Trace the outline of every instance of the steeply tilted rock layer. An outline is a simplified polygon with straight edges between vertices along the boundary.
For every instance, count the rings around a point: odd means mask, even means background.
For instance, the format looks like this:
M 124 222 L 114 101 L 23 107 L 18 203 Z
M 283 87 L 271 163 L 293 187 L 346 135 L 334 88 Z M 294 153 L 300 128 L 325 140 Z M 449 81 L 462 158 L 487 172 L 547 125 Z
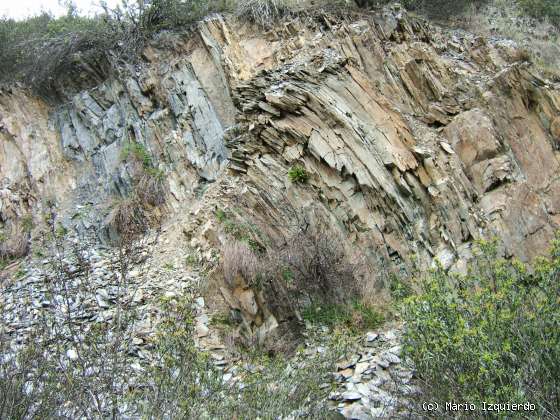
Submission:
M 284 237 L 295 216 L 339 230 L 348 246 L 362 251 L 375 264 L 406 267 L 413 257 L 426 267 L 437 257 L 444 266 L 461 270 L 469 256 L 472 241 L 480 237 L 498 235 L 504 239 L 504 254 L 529 259 L 543 252 L 560 221 L 560 191 L 557 144 L 560 140 L 560 91 L 557 85 L 542 79 L 511 42 L 479 38 L 464 32 L 441 30 L 396 8 L 358 18 L 302 17 L 277 25 L 267 32 L 232 19 L 215 16 L 200 23 L 194 31 L 184 36 L 163 34 L 144 51 L 142 64 L 124 69 L 121 74 L 54 107 L 15 86 L 0 93 L 1 222 L 7 227 L 31 212 L 38 216 L 49 199 L 70 217 L 85 202 L 101 210 L 87 220 L 74 221 L 83 229 L 102 222 L 107 203 L 115 196 L 126 196 L 133 187 L 133 175 L 121 151 L 130 141 L 142 144 L 157 167 L 164 172 L 169 194 L 169 212 L 179 212 L 198 199 L 200 203 L 192 234 L 202 234 L 202 246 L 218 246 L 216 238 L 209 239 L 207 224 L 214 201 L 206 203 L 201 183 L 213 182 L 217 191 L 226 178 L 236 186 L 219 200 L 233 204 L 271 236 Z M 306 184 L 291 183 L 286 173 L 294 165 L 301 165 L 310 176 Z

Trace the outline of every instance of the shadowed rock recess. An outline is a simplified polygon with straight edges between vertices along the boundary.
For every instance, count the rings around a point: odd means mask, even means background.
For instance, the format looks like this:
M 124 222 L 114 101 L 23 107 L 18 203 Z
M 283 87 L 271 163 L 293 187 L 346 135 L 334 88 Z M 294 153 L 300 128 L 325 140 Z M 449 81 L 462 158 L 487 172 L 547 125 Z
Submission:
M 327 227 L 339 235 L 346 249 L 359 250 L 374 271 L 408 271 L 413 264 L 429 268 L 437 258 L 445 268 L 463 271 L 475 239 L 498 236 L 504 240 L 502 254 L 528 260 L 543 253 L 560 225 L 560 172 L 557 148 L 560 143 L 560 86 L 541 77 L 529 62 L 516 61 L 521 55 L 512 42 L 492 41 L 464 32 L 440 29 L 395 7 L 354 19 L 322 15 L 294 18 L 265 31 L 232 18 L 214 15 L 201 22 L 188 35 L 161 33 L 145 50 L 140 64 L 123 68 L 121 73 L 54 106 L 41 100 L 19 85 L 0 91 L 0 221 L 8 231 L 30 213 L 36 221 L 53 204 L 62 223 L 81 232 L 100 232 L 97 239 L 106 243 L 114 234 L 105 226 L 111 200 L 130 194 L 136 182 L 135 167 L 124 151 L 132 144 L 140 144 L 151 165 L 163 174 L 167 198 L 163 215 L 164 228 L 183 234 L 202 260 L 211 260 L 227 239 L 214 215 L 218 208 L 233 209 L 243 223 L 254 224 L 268 239 L 287 239 L 295 222 Z M 307 182 L 291 181 L 287 172 L 296 165 L 305 169 Z M 255 307 L 245 311 L 248 318 L 262 310 Z M 224 292 L 227 300 L 235 299 L 235 293 Z M 244 307 L 241 302 L 229 302 L 232 307 Z M 256 305 L 254 296 L 246 306 Z

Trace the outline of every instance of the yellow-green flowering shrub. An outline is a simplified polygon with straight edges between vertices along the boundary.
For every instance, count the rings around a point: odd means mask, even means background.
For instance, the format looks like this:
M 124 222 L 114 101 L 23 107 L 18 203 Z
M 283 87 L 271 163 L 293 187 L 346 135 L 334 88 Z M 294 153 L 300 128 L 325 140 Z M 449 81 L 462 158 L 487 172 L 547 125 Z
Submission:
M 549 258 L 538 258 L 531 268 L 516 260 L 505 260 L 497 257 L 496 242 L 480 242 L 478 258 L 471 265 L 466 275 L 450 275 L 440 267 L 421 280 L 420 292 L 403 300 L 402 309 L 405 326 L 403 353 L 414 366 L 423 388 L 423 398 L 430 398 L 439 402 L 454 401 L 474 403 L 534 403 L 537 410 L 531 414 L 541 418 L 557 418 L 560 414 L 560 241 L 555 240 Z M 507 415 L 527 416 L 523 411 Z

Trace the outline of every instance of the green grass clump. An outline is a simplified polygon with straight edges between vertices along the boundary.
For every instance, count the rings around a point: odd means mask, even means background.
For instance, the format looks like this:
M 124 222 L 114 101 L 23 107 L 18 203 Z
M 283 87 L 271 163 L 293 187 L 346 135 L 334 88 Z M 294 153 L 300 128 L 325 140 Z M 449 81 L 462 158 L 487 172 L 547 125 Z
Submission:
M 30 233 L 32 230 L 34 226 L 33 219 L 31 215 L 26 215 L 22 217 L 21 221 L 21 225 L 22 231 L 26 233 Z
M 218 222 L 222 223 L 226 221 L 228 217 L 225 211 L 221 209 L 218 209 L 215 214 L 216 218 Z
M 130 157 L 132 157 L 141 163 L 145 170 L 154 171 L 152 157 L 143 144 L 138 142 L 130 142 L 125 144 L 121 152 L 122 160 L 126 160 Z M 154 176 L 158 174 L 154 172 Z
M 246 243 L 252 251 L 259 253 L 265 252 L 265 250 L 263 234 L 258 227 L 251 223 L 245 223 L 236 221 L 237 218 L 234 213 L 224 211 L 223 209 L 217 209 L 215 213 L 216 220 L 222 225 L 225 232 L 235 240 Z
M 298 165 L 291 167 L 288 172 L 288 178 L 289 178 L 291 182 L 298 183 L 306 183 L 309 178 L 309 176 L 306 170 L 301 166 Z
M 192 254 L 188 254 L 185 258 L 185 262 L 186 266 L 191 267 L 195 266 L 197 262 L 197 258 L 196 255 Z
M 302 314 L 303 319 L 311 324 L 328 326 L 329 327 L 340 327 L 348 329 L 354 333 L 358 333 L 362 331 L 375 329 L 381 326 L 385 320 L 384 315 L 375 308 L 360 301 L 355 301 L 350 304 L 324 304 L 320 305 L 316 304 L 309 305 L 303 309 Z
M 405 324 L 403 355 L 411 361 L 423 385 L 423 398 L 433 401 L 468 401 L 473 404 L 506 402 L 513 403 L 532 402 L 537 410 L 530 414 L 536 418 L 557 418 L 560 414 L 560 277 L 560 239 L 555 241 L 550 257 L 538 259 L 532 269 L 517 261 L 498 258 L 495 243 L 483 242 L 479 244 L 480 254 L 466 275 L 452 275 L 439 268 L 420 281 L 421 292 L 404 300 L 402 311 Z M 511 417 L 524 417 L 527 413 L 513 413 Z

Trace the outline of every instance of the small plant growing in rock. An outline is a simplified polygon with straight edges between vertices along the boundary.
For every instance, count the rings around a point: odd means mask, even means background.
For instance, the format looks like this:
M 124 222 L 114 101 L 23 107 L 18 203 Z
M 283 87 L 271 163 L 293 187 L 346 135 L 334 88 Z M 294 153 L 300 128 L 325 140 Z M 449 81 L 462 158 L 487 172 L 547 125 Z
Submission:
M 309 176 L 306 170 L 302 166 L 298 165 L 295 166 L 291 167 L 289 171 L 288 172 L 288 178 L 289 178 L 291 182 L 298 183 L 305 183 L 309 180 Z
M 130 142 L 125 144 L 122 150 L 122 159 L 127 160 L 131 156 L 135 159 L 142 163 L 144 169 L 149 169 L 153 167 L 152 157 L 151 156 L 144 145 L 138 142 Z
M 220 209 L 216 210 L 216 218 L 222 225 L 225 232 L 233 238 L 238 241 L 244 242 L 248 245 L 250 249 L 258 253 L 263 253 L 265 250 L 263 235 L 259 228 L 253 224 L 236 221 L 236 215 Z
M 31 215 L 26 215 L 22 217 L 21 221 L 21 225 L 22 231 L 26 233 L 30 233 L 34 226 L 33 221 L 33 219 Z
M 192 254 L 190 254 L 185 257 L 185 262 L 186 266 L 190 267 L 194 266 L 197 262 L 197 260 L 196 255 Z
M 215 214 L 217 221 L 221 223 L 225 222 L 228 218 L 227 214 L 226 213 L 223 209 L 217 209 Z
M 149 152 L 143 144 L 138 142 L 130 142 L 125 144 L 121 152 L 121 159 L 127 161 L 130 157 L 135 162 L 139 163 L 140 168 L 136 167 L 134 177 L 135 179 L 134 192 L 136 196 L 143 205 L 147 205 L 155 207 L 163 205 L 166 200 L 166 189 L 165 174 L 163 170 L 157 168 L 152 157 Z

